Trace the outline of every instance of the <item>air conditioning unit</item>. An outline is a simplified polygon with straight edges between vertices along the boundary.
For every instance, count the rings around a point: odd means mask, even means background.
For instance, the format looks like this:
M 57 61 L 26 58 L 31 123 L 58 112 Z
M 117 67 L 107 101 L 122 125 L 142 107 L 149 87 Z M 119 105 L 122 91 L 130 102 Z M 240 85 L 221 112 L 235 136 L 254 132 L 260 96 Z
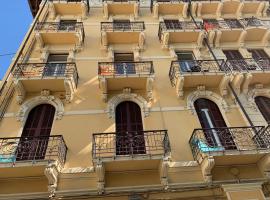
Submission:
M 143 200 L 142 196 L 137 194 L 133 194 L 129 196 L 128 200 Z

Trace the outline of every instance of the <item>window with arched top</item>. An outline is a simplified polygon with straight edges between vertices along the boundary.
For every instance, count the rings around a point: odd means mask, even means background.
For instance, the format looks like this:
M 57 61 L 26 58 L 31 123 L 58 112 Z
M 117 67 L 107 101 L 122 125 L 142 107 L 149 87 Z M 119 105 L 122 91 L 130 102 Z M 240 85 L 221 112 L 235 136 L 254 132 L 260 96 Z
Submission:
M 201 126 L 202 126 L 204 135 L 209 146 L 216 147 L 223 147 L 226 149 L 232 149 L 236 148 L 233 138 L 230 132 L 220 111 L 218 106 L 212 101 L 208 99 L 202 98 L 195 100 L 194 104 Z
M 255 102 L 263 116 L 265 120 L 269 123 L 270 123 L 270 98 L 262 96 L 258 96 L 256 97 L 255 98 Z
M 49 104 L 40 104 L 32 109 L 29 113 L 25 124 L 23 130 L 20 141 L 18 146 L 17 155 L 17 160 L 27 160 L 40 159 L 44 159 L 52 126 L 55 113 L 55 107 Z
M 145 152 L 145 144 L 143 132 L 143 127 L 141 111 L 140 107 L 135 103 L 130 101 L 124 101 L 117 105 L 115 113 L 116 125 L 116 154 L 119 155 L 142 154 L 146 153 Z

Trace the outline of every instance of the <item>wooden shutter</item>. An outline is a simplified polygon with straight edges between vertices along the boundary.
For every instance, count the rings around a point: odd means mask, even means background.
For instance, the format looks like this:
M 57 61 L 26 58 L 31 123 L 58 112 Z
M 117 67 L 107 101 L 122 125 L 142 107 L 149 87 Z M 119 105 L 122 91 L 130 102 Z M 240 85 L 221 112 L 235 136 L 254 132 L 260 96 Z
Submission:
M 213 146 L 217 146 L 217 142 L 214 137 L 213 135 L 214 131 L 218 136 L 221 143 L 224 148 L 228 149 L 232 149 L 236 148 L 232 136 L 230 132 L 227 128 L 227 126 L 221 113 L 218 107 L 213 101 L 206 99 L 201 98 L 195 101 L 194 104 L 197 114 L 201 124 L 202 128 L 205 129 L 204 131 L 206 139 L 209 145 Z M 209 121 L 206 115 L 205 114 L 204 109 L 207 109 L 211 122 L 210 122 Z M 212 128 L 210 124 L 214 125 L 213 126 Z
M 270 123 L 270 98 L 265 97 L 261 96 L 257 96 L 256 98 L 255 96 L 255 101 L 260 111 L 265 119 L 268 123 L 269 125 Z
M 53 121 L 55 112 L 55 108 L 51 105 L 47 104 L 41 104 L 32 109 L 29 114 L 24 127 L 19 145 L 18 146 L 17 160 L 23 160 L 44 159 L 46 152 L 48 141 L 50 134 Z
M 116 108 L 116 138 L 117 142 L 116 146 L 117 146 L 116 152 L 118 155 L 137 154 L 144 154 L 145 152 L 145 145 L 143 131 L 143 127 L 140 107 L 135 103 L 128 101 L 127 101 L 120 103 Z

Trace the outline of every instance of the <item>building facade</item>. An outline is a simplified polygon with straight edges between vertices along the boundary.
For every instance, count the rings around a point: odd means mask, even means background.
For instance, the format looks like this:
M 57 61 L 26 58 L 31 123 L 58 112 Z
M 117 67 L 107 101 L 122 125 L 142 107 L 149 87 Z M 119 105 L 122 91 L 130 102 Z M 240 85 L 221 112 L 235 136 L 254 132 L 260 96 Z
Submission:
M 196 199 L 261 200 L 270 198 L 270 98 L 270 21 L 269 2 L 261 0 L 223 0 L 219 1 L 155 0 L 149 1 L 129 0 L 108 0 L 98 1 L 76 0 L 33 0 L 29 2 L 35 18 L 1 84 L 0 127 L 0 199 L 44 199 L 165 200 Z

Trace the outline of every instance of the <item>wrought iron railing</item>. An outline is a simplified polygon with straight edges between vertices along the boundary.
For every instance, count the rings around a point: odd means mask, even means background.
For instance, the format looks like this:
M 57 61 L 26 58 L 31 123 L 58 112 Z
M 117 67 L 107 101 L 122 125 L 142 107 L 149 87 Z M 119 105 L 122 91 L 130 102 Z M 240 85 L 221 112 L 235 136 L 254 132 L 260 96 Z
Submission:
M 216 155 L 225 154 L 229 151 L 254 151 L 265 150 L 270 147 L 270 134 L 265 134 L 265 128 L 260 126 L 255 126 L 251 127 L 225 127 L 217 128 L 199 129 L 195 129 L 193 132 L 189 142 L 191 147 L 192 152 L 195 159 L 199 159 L 207 155 Z
M 169 73 L 169 77 L 172 85 L 174 87 L 176 83 L 177 80 L 182 73 L 182 75 L 189 74 L 208 73 L 229 72 L 229 68 L 226 65 L 225 61 L 221 59 L 217 59 L 219 60 L 186 60 L 172 61 Z
M 129 131 L 125 132 L 103 133 L 93 134 L 93 142 L 92 153 L 93 159 L 110 158 L 114 158 L 118 156 L 132 156 L 139 155 L 158 156 L 162 156 L 166 155 L 170 153 L 170 145 L 167 130 L 152 130 L 150 131 L 139 131 L 135 132 Z
M 252 18 L 245 18 L 240 20 L 241 23 L 246 27 L 268 27 L 269 29 L 270 25 L 270 20 L 259 19 L 254 17 L 250 17 Z
M 208 30 L 217 29 L 243 29 L 244 27 L 244 25 L 240 21 L 236 19 L 232 20 L 223 20 L 207 19 L 209 20 L 205 20 L 203 23 L 204 28 L 208 31 Z
M 14 77 L 19 78 L 37 79 L 56 78 L 60 77 L 69 78 L 73 78 L 74 81 L 77 87 L 78 79 L 78 74 L 77 70 L 76 63 L 20 63 L 22 64 L 18 64 L 16 69 L 14 70 L 13 75 Z
M 231 70 L 236 71 L 270 71 L 270 59 L 268 58 L 262 58 L 256 59 L 250 58 L 246 58 L 244 59 L 228 60 L 227 59 L 226 64 Z
M 150 75 L 154 74 L 153 62 L 151 61 L 141 61 L 137 62 L 99 62 L 98 65 L 98 74 L 101 76 L 123 76 L 121 75 L 130 76 L 134 75 L 141 76 Z
M 64 165 L 66 159 L 67 147 L 63 138 L 63 136 L 59 135 L 53 135 L 55 136 L 32 137 L 20 137 L 0 138 L 0 163 L 11 163 L 15 164 L 17 162 L 30 162 L 34 163 L 37 161 L 43 161 L 41 160 L 50 161 L 58 161 L 60 165 Z
M 202 26 L 201 22 L 185 21 L 180 21 L 176 23 L 175 22 L 171 23 L 164 22 L 160 22 L 159 27 L 159 29 L 158 36 L 161 41 L 162 34 L 164 31 L 169 32 L 176 32 L 186 30 L 199 30 L 203 27 Z
M 84 26 L 82 22 L 68 23 L 63 22 L 59 21 L 61 22 L 41 22 L 37 23 L 36 28 L 34 28 L 38 31 L 49 31 L 66 32 L 81 32 L 82 40 L 83 42 L 85 37 Z
M 138 21 L 136 22 L 101 22 L 101 31 L 110 32 L 118 31 L 123 32 L 140 32 L 145 30 L 145 26 L 144 22 L 140 22 Z

